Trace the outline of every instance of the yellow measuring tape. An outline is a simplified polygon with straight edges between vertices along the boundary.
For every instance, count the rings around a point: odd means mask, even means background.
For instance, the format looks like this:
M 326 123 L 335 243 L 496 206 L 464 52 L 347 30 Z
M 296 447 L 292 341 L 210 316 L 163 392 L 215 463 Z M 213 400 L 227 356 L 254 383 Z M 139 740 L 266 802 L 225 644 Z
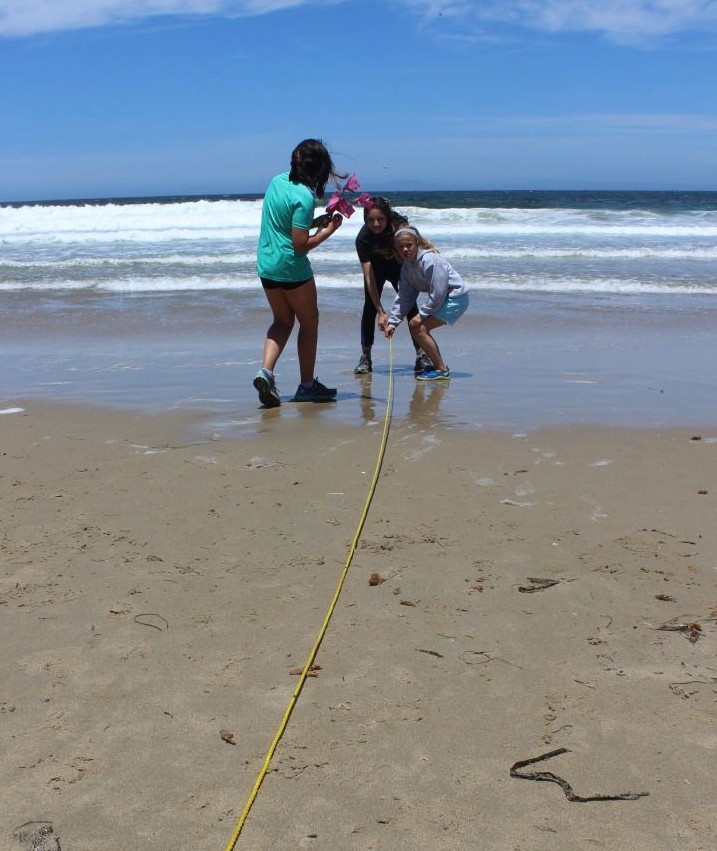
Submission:
M 315 660 L 336 606 L 361 535 L 375 491 L 385 453 L 390 425 L 393 405 L 393 359 L 392 338 L 389 338 L 389 375 L 386 410 L 381 440 L 377 459 L 373 475 L 355 534 L 352 541 L 345 564 L 332 599 L 311 651 L 300 675 L 299 680 L 286 708 L 280 725 L 268 750 L 250 795 L 239 818 L 225 851 L 233 851 L 262 784 L 269 770 L 271 762 L 281 739 L 287 727 L 294 708 L 301 693 L 309 672 Z

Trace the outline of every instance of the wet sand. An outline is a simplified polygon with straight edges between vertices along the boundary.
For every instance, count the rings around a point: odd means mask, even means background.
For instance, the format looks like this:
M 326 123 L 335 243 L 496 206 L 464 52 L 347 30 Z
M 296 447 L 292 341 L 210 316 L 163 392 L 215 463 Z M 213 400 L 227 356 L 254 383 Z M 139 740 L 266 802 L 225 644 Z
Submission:
M 712 770 L 716 749 L 717 532 L 715 525 L 716 420 L 657 428 L 570 424 L 501 431 L 455 424 L 456 398 L 470 380 L 460 376 L 447 388 L 415 389 L 411 376 L 398 373 L 396 407 L 378 486 L 342 596 L 297 707 L 236 847 L 256 849 L 521 849 L 629 848 L 645 851 L 712 848 L 717 827 Z M 12 396 L 1 405 L 3 542 L 0 581 L 0 714 L 4 731 L 2 847 L 30 849 L 27 822 L 49 824 L 63 851 L 225 848 L 297 681 L 291 670 L 304 664 L 328 607 L 359 521 L 378 456 L 384 408 L 358 393 L 334 406 L 289 406 L 262 413 L 249 396 L 220 423 L 217 412 L 116 410 Z M 569 751 L 525 770 L 557 773 L 580 795 L 650 792 L 637 800 L 570 803 L 558 785 L 510 777 L 513 763 L 561 748 Z
M 393 345 L 395 416 L 401 420 L 429 419 L 439 426 L 475 430 L 529 430 L 546 425 L 587 424 L 662 427 L 717 422 L 717 337 L 714 299 L 669 297 L 648 299 L 579 297 L 475 292 L 468 312 L 455 327 L 441 329 L 435 334 L 453 374 L 450 390 L 418 387 L 412 378 L 413 352 L 406 329 L 399 328 Z M 84 403 L 157 413 L 170 410 L 207 412 L 215 418 L 215 429 L 237 435 L 260 432 L 264 423 L 251 382 L 259 363 L 269 316 L 261 292 L 211 293 L 162 293 L 112 296 L 105 293 L 48 296 L 40 309 L 37 294 L 7 293 L 0 317 L 4 369 L 0 375 L 0 400 L 35 399 Z M 320 290 L 321 324 L 316 374 L 327 384 L 338 388 L 338 404 L 323 414 L 327 420 L 348 426 L 362 425 L 381 415 L 387 392 L 389 353 L 385 339 L 377 337 L 374 353 L 375 372 L 370 379 L 357 379 L 352 372 L 360 354 L 359 333 L 360 292 Z M 285 401 L 293 395 L 299 378 L 294 338 L 277 366 L 278 385 Z M 303 417 L 297 406 L 285 405 L 281 417 Z

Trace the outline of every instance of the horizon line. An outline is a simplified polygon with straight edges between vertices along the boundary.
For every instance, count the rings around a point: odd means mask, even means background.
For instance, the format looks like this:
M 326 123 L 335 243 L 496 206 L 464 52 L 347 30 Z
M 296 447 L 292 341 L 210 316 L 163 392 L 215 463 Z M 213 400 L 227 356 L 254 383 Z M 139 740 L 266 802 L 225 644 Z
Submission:
M 258 192 L 236 192 L 176 193 L 139 195 L 107 195 L 6 200 L 0 200 L 0 207 L 10 207 L 44 205 L 96 204 L 118 202 L 129 204 L 158 200 L 229 200 L 245 198 L 258 200 L 264 196 L 264 191 Z M 568 192 L 627 192 L 660 194 L 671 193 L 683 193 L 716 194 L 717 189 L 698 189 L 681 187 L 665 188 L 646 188 L 619 186 L 612 186 L 597 188 L 594 184 L 583 186 L 548 186 L 485 188 L 459 189 L 442 187 L 430 189 L 425 188 L 393 189 L 377 188 L 376 193 L 430 194 L 437 193 L 475 194 L 532 192 L 537 193 Z

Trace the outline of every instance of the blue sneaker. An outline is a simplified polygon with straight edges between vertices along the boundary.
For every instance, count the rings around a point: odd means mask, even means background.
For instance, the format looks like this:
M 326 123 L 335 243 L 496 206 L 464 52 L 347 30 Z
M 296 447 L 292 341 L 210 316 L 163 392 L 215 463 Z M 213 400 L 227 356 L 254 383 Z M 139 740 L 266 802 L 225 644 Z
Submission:
M 254 388 L 258 391 L 260 403 L 265 407 L 271 408 L 281 406 L 281 400 L 275 382 L 274 376 L 269 370 L 262 368 L 257 373 L 253 381 Z
M 444 369 L 446 370 L 430 369 L 415 376 L 417 380 L 425 381 L 448 380 L 450 379 L 450 372 L 448 368 Z
M 334 401 L 337 393 L 336 388 L 328 388 L 315 378 L 311 387 L 307 388 L 300 384 L 293 399 L 296 402 L 325 402 Z

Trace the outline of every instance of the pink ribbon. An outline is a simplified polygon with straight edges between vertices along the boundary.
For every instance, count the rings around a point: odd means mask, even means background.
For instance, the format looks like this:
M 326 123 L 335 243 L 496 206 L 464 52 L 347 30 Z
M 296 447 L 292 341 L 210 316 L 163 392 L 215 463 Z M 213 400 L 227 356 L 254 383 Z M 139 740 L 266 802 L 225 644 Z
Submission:
M 355 173 L 351 173 L 348 177 L 343 187 L 339 187 L 338 191 L 333 194 L 329 200 L 326 207 L 326 211 L 331 214 L 338 212 L 343 216 L 347 218 L 351 217 L 355 211 L 354 207 L 344 195 L 345 192 L 359 192 L 361 188 L 360 183 Z M 354 202 L 363 207 L 369 207 L 371 203 L 371 195 L 368 193 L 361 193 Z

